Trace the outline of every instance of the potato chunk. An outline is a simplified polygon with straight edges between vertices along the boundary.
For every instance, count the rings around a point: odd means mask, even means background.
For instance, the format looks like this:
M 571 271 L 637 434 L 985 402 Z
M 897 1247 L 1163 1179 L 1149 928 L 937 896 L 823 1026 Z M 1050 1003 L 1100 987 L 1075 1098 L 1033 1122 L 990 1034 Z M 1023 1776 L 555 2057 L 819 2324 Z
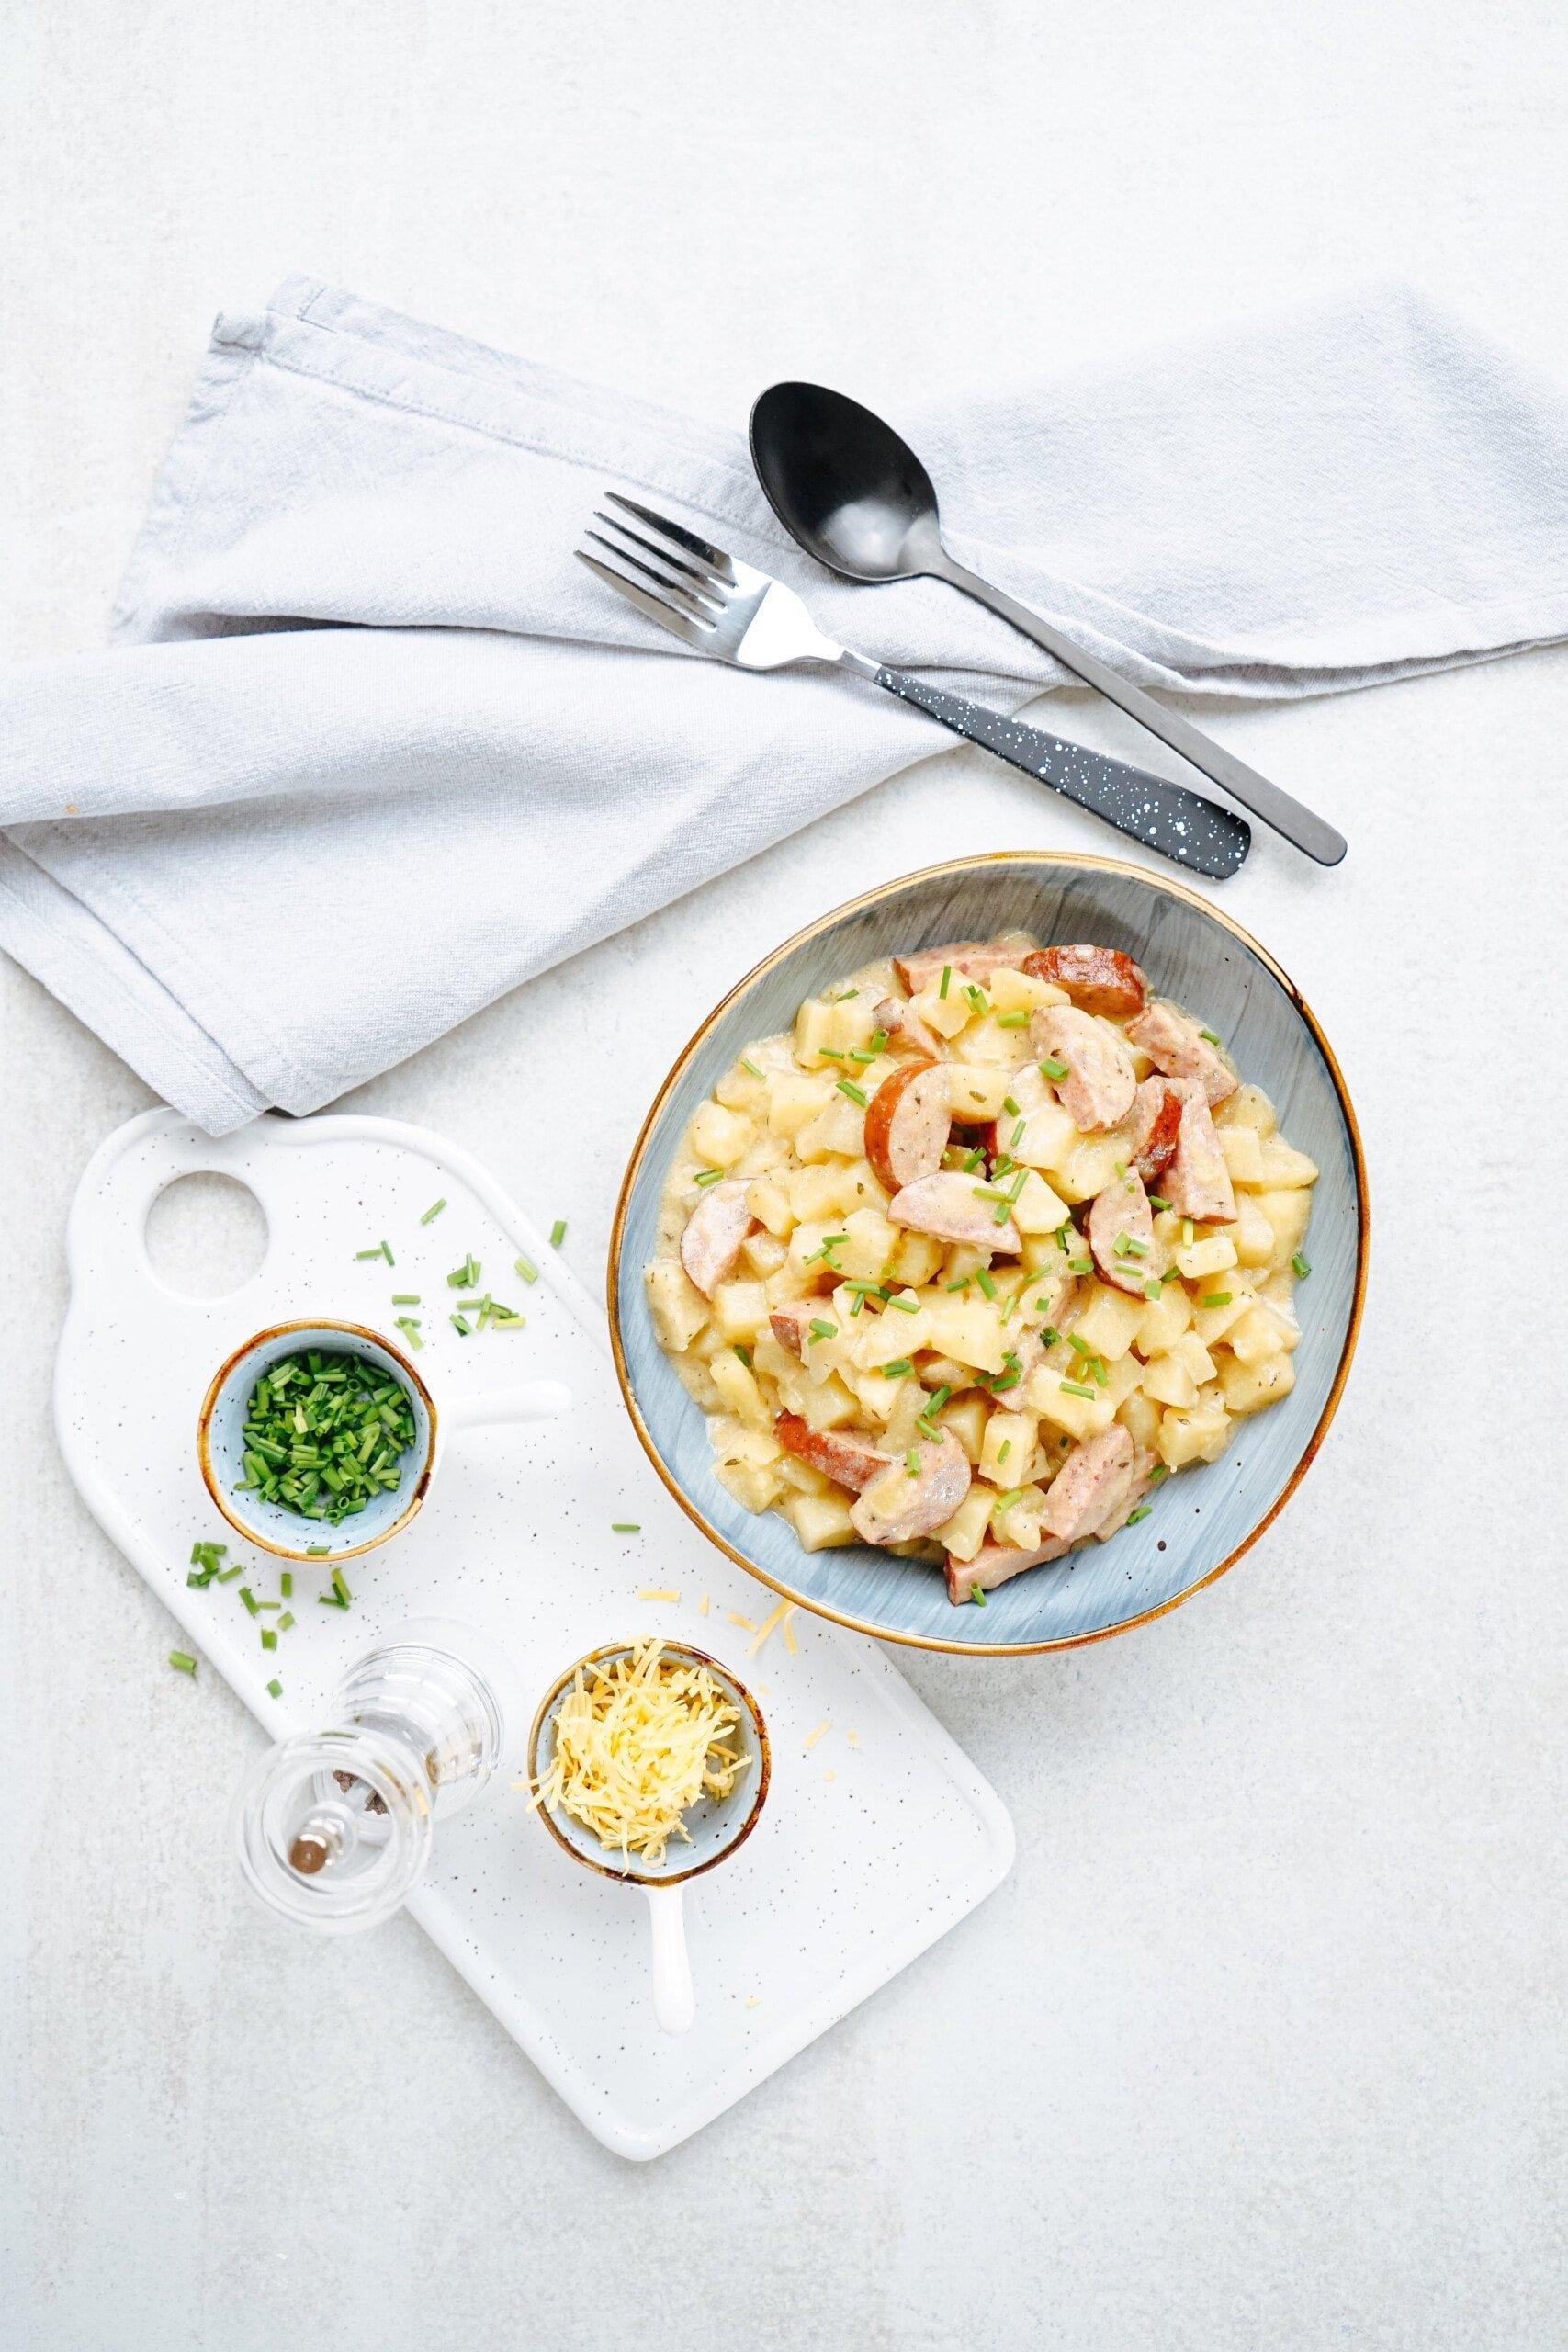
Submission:
M 737 1112 L 728 1110 L 715 1101 L 702 1103 L 690 1125 L 689 1138 L 692 1150 L 702 1165 L 728 1169 L 737 1163 L 744 1155 L 757 1133 L 751 1119 Z
M 1294 1385 L 1294 1371 L 1290 1356 L 1282 1351 L 1248 1363 L 1236 1360 L 1226 1363 L 1221 1373 L 1221 1387 L 1226 1408 L 1235 1416 L 1255 1413 L 1288 1395 Z
M 657 1260 L 647 1268 L 645 1279 L 649 1306 L 661 1346 L 674 1354 L 687 1348 L 709 1319 L 709 1304 L 690 1280 L 678 1260 Z

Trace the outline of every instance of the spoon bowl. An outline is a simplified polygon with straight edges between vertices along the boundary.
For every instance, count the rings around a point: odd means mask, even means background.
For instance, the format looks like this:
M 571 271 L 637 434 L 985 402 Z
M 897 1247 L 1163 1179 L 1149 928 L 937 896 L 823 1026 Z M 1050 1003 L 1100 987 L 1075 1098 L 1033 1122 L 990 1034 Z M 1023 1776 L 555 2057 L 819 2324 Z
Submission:
M 936 490 L 919 458 L 886 423 L 849 397 L 814 383 L 788 381 L 773 385 L 756 401 L 750 415 L 750 438 L 755 470 L 778 519 L 807 553 L 839 574 L 861 582 L 886 582 L 940 569 L 942 556 Z

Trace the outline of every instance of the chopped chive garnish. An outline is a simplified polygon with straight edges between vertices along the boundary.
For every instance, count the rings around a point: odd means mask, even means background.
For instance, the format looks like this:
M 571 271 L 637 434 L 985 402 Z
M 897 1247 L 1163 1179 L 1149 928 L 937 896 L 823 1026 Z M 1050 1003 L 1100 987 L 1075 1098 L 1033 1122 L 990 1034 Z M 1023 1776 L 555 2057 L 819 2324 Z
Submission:
M 1190 1217 L 1183 1218 L 1180 1228 L 1181 1240 L 1184 1247 L 1191 1245 L 1194 1238 L 1194 1226 Z
M 360 1261 L 380 1258 L 382 1254 L 381 1245 L 378 1244 L 373 1247 L 355 1252 L 356 1261 Z
M 897 1378 L 910 1374 L 913 1370 L 912 1360 L 908 1357 L 899 1357 L 886 1363 L 881 1367 L 884 1377 Z
M 280 1592 L 283 1599 L 287 1600 L 292 1596 L 292 1575 L 290 1571 L 286 1570 L 280 1573 Z
M 272 1363 L 257 1381 L 247 1402 L 243 1434 L 243 1476 L 238 1487 L 305 1519 L 337 1523 L 399 1483 L 398 1459 L 415 1441 L 412 1402 L 400 1381 L 366 1358 L 308 1347 Z M 400 1316 L 397 1326 L 418 1346 L 418 1321 Z M 253 1616 L 260 1606 L 246 1586 L 241 1594 Z
M 1012 1508 L 1022 1498 L 1025 1489 L 1020 1487 L 1003 1492 L 998 1496 L 993 1508 L 1004 1511 Z
M 879 1027 L 874 1031 L 870 1043 L 871 1050 L 874 1056 L 878 1055 L 885 1049 L 888 1042 L 888 1031 Z
M 276 1651 L 277 1645 L 277 1635 L 276 1630 L 269 1628 L 262 1628 L 260 1634 L 261 1647 L 265 1651 Z
M 1015 1368 L 1001 1375 L 993 1377 L 988 1384 L 994 1396 L 999 1395 L 1018 1385 L 1022 1377 L 1021 1371 Z
M 168 1663 L 174 1668 L 193 1678 L 197 1676 L 197 1663 L 194 1655 L 176 1649 L 168 1652 Z
M 443 1211 L 447 1204 L 443 1196 L 431 1204 L 422 1215 L 420 1221 L 422 1225 L 428 1225 Z
M 997 1286 L 989 1270 L 986 1268 L 980 1268 L 976 1271 L 975 1279 L 986 1299 L 994 1301 L 997 1295 Z
M 279 1617 L 277 1630 L 280 1632 L 289 1630 L 297 1622 L 291 1611 L 287 1611 Z
M 947 1282 L 944 1287 L 948 1293 L 963 1292 L 967 1289 L 971 1277 L 965 1276 Z
M 1299 1278 L 1304 1278 L 1311 1274 L 1312 1267 L 1302 1251 L 1298 1250 L 1292 1254 L 1290 1263 L 1293 1272 Z
M 1148 1256 L 1149 1245 L 1147 1241 L 1138 1237 L 1130 1235 L 1126 1237 L 1128 1251 L 1135 1257 L 1142 1258 Z
M 307 1553 L 309 1556 L 326 1556 L 330 1551 L 330 1546 L 323 1544 L 307 1546 Z
M 981 1166 L 984 1162 L 986 1155 L 982 1147 L 975 1147 L 963 1158 L 962 1165 L 964 1172 L 971 1172 Z
M 276 1612 L 281 1610 L 282 1605 L 281 1600 L 267 1600 L 258 1601 L 256 1605 L 259 1611 L 265 1613 Z
M 446 1277 L 448 1286 L 457 1289 L 472 1289 L 477 1285 L 482 1270 L 480 1265 L 469 1252 L 459 1266 L 450 1272 Z
M 822 1057 L 840 1060 L 845 1057 L 843 1049 L 831 1046 L 822 1045 L 817 1049 Z
M 837 1090 L 858 1107 L 864 1109 L 868 1103 L 869 1098 L 861 1087 L 848 1079 L 840 1079 L 837 1082 Z
M 1092 1272 L 1092 1264 L 1090 1259 L 1087 1257 L 1068 1258 L 1067 1262 L 1069 1271 L 1081 1275 Z
M 696 1172 L 693 1180 L 699 1188 L 707 1188 L 722 1180 L 725 1171 L 720 1168 L 708 1168 Z
M 275 1677 L 268 1683 L 266 1687 L 268 1694 L 276 1700 L 282 1695 L 282 1685 L 280 1680 Z
M 1206 1294 L 1201 1298 L 1201 1305 L 1205 1308 L 1216 1308 L 1233 1303 L 1233 1294 L 1227 1291 Z
M 1151 1506 L 1142 1505 L 1131 1511 L 1126 1523 L 1130 1525 L 1135 1525 L 1151 1514 Z
M 396 1319 L 397 1327 L 403 1332 L 412 1351 L 416 1351 L 422 1349 L 423 1344 L 418 1322 L 411 1318 L 400 1317 Z
M 395 1265 L 395 1258 L 389 1242 L 384 1238 L 379 1244 L 381 1253 L 389 1266 Z
M 460 1312 L 453 1312 L 448 1318 L 452 1325 L 463 1337 L 471 1335 L 472 1328 Z
M 1011 1451 L 1011 1441 L 1008 1440 L 1003 1442 L 998 1449 L 998 1466 L 1004 1464 Z
M 550 1247 L 558 1249 L 566 1237 L 568 1227 L 566 1219 L 558 1219 L 552 1226 L 550 1236 Z
M 825 1318 L 813 1318 L 808 1325 L 809 1337 L 814 1340 L 821 1340 L 838 1336 L 839 1326 Z
M 1109 1385 L 1109 1375 L 1107 1368 L 1102 1360 L 1096 1356 L 1087 1367 L 1091 1379 L 1098 1387 L 1104 1389 Z
M 1128 1174 L 1127 1165 L 1123 1160 L 1118 1159 L 1113 1162 L 1113 1172 L 1120 1179 L 1126 1179 Z
M 1055 1082 L 1067 1077 L 1068 1065 L 1055 1057 L 1048 1057 L 1042 1059 L 1038 1066 L 1043 1076 Z
M 1062 1392 L 1071 1394 L 1093 1401 L 1095 1393 L 1091 1386 L 1070 1379 L 1062 1379 L 1059 1383 L 1059 1387 Z
M 1158 1463 L 1147 1473 L 1147 1480 L 1150 1485 L 1156 1484 L 1169 1475 L 1168 1465 L 1163 1463 Z
M 733 1343 L 732 1351 L 747 1369 L 750 1369 L 752 1362 L 751 1351 L 742 1343 Z
M 1015 1148 L 1023 1136 L 1027 1124 L 1025 1118 L 1020 1117 L 1010 1138 L 1009 1149 Z
M 878 1057 L 876 1049 L 851 1048 L 847 1057 L 860 1065 L 868 1065 L 874 1063 Z
M 1149 1193 L 1148 1197 L 1151 1207 L 1156 1211 L 1162 1212 L 1169 1209 L 1170 1205 L 1168 1199 L 1156 1193 Z
M 964 994 L 976 1012 L 983 1014 L 987 1011 L 987 1001 L 984 991 L 973 982 L 967 982 L 964 987 Z
M 619 1533 L 637 1532 L 641 1532 L 640 1522 L 612 1522 L 612 1532 Z
M 841 991 L 830 998 L 830 1002 L 839 1003 L 857 998 L 860 992 L 858 989 L 852 988 Z
M 1112 1245 L 1114 1254 L 1119 1258 L 1126 1257 L 1131 1246 L 1131 1238 L 1124 1232 L 1118 1232 Z
M 332 1572 L 332 1582 L 333 1588 L 344 1608 L 351 1603 L 352 1596 L 340 1568 L 334 1566 Z
M 949 1400 L 953 1392 L 950 1385 L 941 1385 L 931 1395 L 927 1408 L 928 1413 L 933 1414 L 940 1410 Z
M 947 998 L 952 977 L 953 967 L 948 965 L 943 967 L 939 988 L 939 998 L 943 1000 Z
M 761 1068 L 748 1057 L 742 1057 L 740 1066 L 748 1074 L 760 1080 L 764 1077 Z
M 1020 1106 L 1010 1094 L 1003 1099 L 1002 1110 L 1007 1115 L 1017 1117 L 1020 1114 Z
M 996 1024 L 998 1028 L 1010 1029 L 1020 1028 L 1025 1026 L 1030 1016 L 1025 1011 L 1012 1011 L 998 1013 L 995 1015 Z
M 907 1475 L 912 1477 L 918 1477 L 920 1474 L 921 1464 L 918 1448 L 911 1447 L 907 1451 L 905 1461 Z
M 1210 1028 L 1204 1027 L 1200 1029 L 1199 1034 L 1203 1040 L 1217 1047 L 1222 1042 L 1219 1036 Z
M 391 1303 L 395 1306 L 415 1306 L 421 1303 L 420 1295 L 412 1295 L 404 1294 L 392 1295 Z
M 1096 1351 L 1076 1332 L 1070 1332 L 1066 1335 L 1069 1347 L 1079 1356 L 1086 1359 L 1092 1358 Z
M 335 1591 L 318 1592 L 317 1599 L 320 1604 L 341 1610 L 345 1609 L 347 1605 Z
M 534 1283 L 538 1278 L 538 1269 L 526 1257 L 519 1257 L 514 1261 L 514 1270 L 525 1283 Z
M 249 1613 L 254 1617 L 259 1613 L 259 1604 L 250 1587 L 243 1585 L 240 1589 L 239 1597 Z
M 971 1600 L 976 1605 L 983 1607 L 988 1605 L 987 1594 L 978 1583 L 972 1583 L 970 1589 Z
M 894 1295 L 887 1298 L 886 1305 L 898 1311 L 910 1315 L 917 1315 L 919 1311 L 919 1300 L 898 1295 Z
M 1160 1299 L 1163 1290 L 1162 1282 L 1156 1278 L 1150 1278 L 1144 1283 L 1143 1292 L 1146 1300 L 1155 1303 Z

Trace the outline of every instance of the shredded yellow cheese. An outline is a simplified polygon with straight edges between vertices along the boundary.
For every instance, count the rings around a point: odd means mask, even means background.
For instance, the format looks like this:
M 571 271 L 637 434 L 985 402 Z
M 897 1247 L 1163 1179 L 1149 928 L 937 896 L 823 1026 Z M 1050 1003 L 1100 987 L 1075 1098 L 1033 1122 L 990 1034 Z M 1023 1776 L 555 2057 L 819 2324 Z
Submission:
M 680 1596 L 678 1589 L 658 1588 L 645 1588 L 637 1590 L 637 1599 L 644 1601 L 678 1602 Z
M 533 1789 L 532 1803 L 565 1811 L 584 1825 L 604 1848 L 659 1861 L 671 1835 L 691 1841 L 682 1815 L 704 1795 L 728 1796 L 750 1760 L 728 1743 L 740 1713 L 706 1668 L 665 1655 L 661 1642 L 640 1642 L 630 1655 L 579 1668 L 555 1714 L 553 1752 L 548 1766 Z
M 830 1719 L 824 1719 L 806 1737 L 804 1747 L 807 1751 L 812 1749 L 817 1744 L 832 1727 Z
M 780 1602 L 756 1630 L 755 1637 L 750 1645 L 750 1655 L 755 1657 L 776 1629 L 784 1628 L 786 1641 L 790 1639 L 788 1632 L 788 1621 L 795 1605 L 786 1600 Z
M 698 1604 L 699 1614 L 705 1616 L 708 1615 L 710 1605 L 710 1596 L 706 1593 L 703 1593 Z
M 747 1631 L 754 1633 L 757 1629 L 754 1621 L 740 1613 L 731 1611 L 728 1613 L 729 1623 Z

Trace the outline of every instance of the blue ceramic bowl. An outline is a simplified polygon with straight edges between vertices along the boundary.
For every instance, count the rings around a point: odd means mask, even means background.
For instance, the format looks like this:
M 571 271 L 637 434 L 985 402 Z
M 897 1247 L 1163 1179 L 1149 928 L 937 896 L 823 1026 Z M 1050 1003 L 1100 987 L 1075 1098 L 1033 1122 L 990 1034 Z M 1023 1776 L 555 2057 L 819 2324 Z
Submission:
M 1160 1613 L 1222 1573 L 1253 1543 L 1287 1499 L 1314 1454 L 1339 1399 L 1357 1336 L 1365 1283 L 1367 1210 L 1365 1169 L 1353 1110 L 1331 1049 L 1300 993 L 1263 949 L 1227 917 L 1179 884 L 1111 860 L 1021 852 L 957 861 L 897 880 L 827 915 L 769 956 L 705 1020 L 660 1088 L 627 1165 L 612 1238 L 608 1296 L 616 1365 L 632 1419 L 657 1470 L 687 1513 L 720 1548 L 781 1594 L 850 1628 L 924 1647 L 982 1653 L 1056 1648 L 1111 1634 Z M 1020 1577 L 991 1594 L 985 1609 L 950 1604 L 942 1571 L 859 1546 L 807 1554 L 782 1516 L 749 1513 L 714 1476 L 707 1426 L 654 1335 L 643 1284 L 668 1166 L 693 1112 L 749 1042 L 790 1026 L 800 1001 L 847 972 L 894 953 L 1019 927 L 1043 942 L 1088 940 L 1129 951 L 1145 967 L 1155 989 L 1198 1012 L 1224 1035 L 1243 1076 L 1260 1085 L 1277 1105 L 1282 1132 L 1320 1167 L 1307 1249 L 1314 1271 L 1296 1294 L 1303 1330 L 1290 1396 L 1238 1424 L 1217 1463 L 1190 1467 L 1155 1491 L 1151 1515 L 1110 1542 Z

